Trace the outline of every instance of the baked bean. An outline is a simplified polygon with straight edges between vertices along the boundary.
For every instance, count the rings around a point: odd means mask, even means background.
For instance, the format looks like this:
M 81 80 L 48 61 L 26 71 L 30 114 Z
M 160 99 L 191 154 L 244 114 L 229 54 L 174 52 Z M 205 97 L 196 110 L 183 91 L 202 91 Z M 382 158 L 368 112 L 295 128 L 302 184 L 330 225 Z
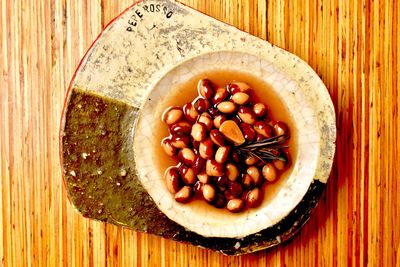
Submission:
M 207 129 L 207 131 L 210 131 L 211 130 L 213 125 L 213 121 L 211 115 L 206 112 L 202 113 L 198 120 L 199 123 L 202 123 L 206 125 Z
M 241 211 L 244 207 L 244 201 L 241 199 L 234 198 L 234 199 L 229 200 L 227 204 L 227 209 L 232 212 L 235 213 Z
M 232 101 L 237 104 L 240 105 L 242 105 L 247 104 L 250 98 L 248 94 L 242 92 L 239 92 L 235 93 L 232 97 Z
M 172 107 L 170 108 L 169 108 L 164 112 L 162 116 L 163 120 L 166 124 L 171 125 L 179 121 L 183 116 L 183 110 L 178 107 Z
M 219 163 L 223 163 L 227 160 L 229 155 L 230 147 L 226 147 L 222 146 L 218 148 L 215 154 L 215 160 Z
M 200 155 L 196 155 L 194 162 L 192 166 L 194 173 L 196 174 L 200 173 L 203 169 L 205 165 L 205 159 L 203 159 Z
M 202 193 L 204 184 L 199 181 L 198 181 L 194 184 L 193 189 L 193 191 L 196 193 Z
M 227 89 L 222 87 L 223 88 L 218 88 L 215 93 L 212 99 L 212 103 L 215 104 L 217 104 L 223 101 L 228 98 L 228 93 Z
M 233 82 L 228 86 L 229 92 L 229 93 L 233 95 L 239 92 L 243 92 L 246 93 L 250 90 L 250 86 L 246 83 L 242 82 Z
M 193 185 L 196 181 L 196 177 L 192 168 L 190 168 L 184 165 L 181 165 L 179 168 L 180 176 L 182 180 L 185 185 Z
M 183 113 L 187 120 L 191 123 L 195 123 L 199 115 L 199 113 L 194 107 L 191 103 L 186 103 L 183 107 Z
M 200 142 L 199 150 L 199 154 L 202 158 L 206 159 L 210 159 L 213 158 L 214 154 L 214 152 L 213 143 L 210 138 L 208 138 Z
M 206 161 L 206 173 L 210 176 L 222 176 L 224 173 L 224 169 L 222 164 L 215 161 L 216 160 L 210 159 Z
M 194 107 L 199 113 L 203 113 L 203 112 L 207 111 L 210 105 L 208 101 L 206 99 L 202 98 L 198 98 L 194 103 Z
M 189 166 L 192 166 L 194 163 L 195 159 L 195 155 L 193 151 L 189 148 L 184 148 L 180 150 L 178 154 L 179 159 L 185 164 Z
M 251 187 L 251 186 L 253 182 L 252 183 L 252 178 L 249 174 L 245 173 L 246 174 L 242 174 L 241 181 L 244 187 L 247 188 Z
M 286 168 L 287 161 L 279 160 L 275 160 L 272 162 L 274 166 L 277 170 L 282 171 Z
M 248 124 L 244 122 L 239 125 L 241 130 L 243 134 L 245 139 L 249 142 L 253 142 L 256 138 L 256 133 L 252 126 L 253 125 Z
M 219 146 L 224 146 L 225 144 L 225 138 L 223 134 L 218 130 L 216 129 L 212 129 L 210 133 L 210 138 L 212 141 L 214 143 Z
M 247 193 L 246 200 L 247 205 L 250 207 L 255 207 L 259 205 L 261 196 L 260 197 L 261 193 L 259 188 L 255 188 L 253 189 Z
M 177 154 L 177 150 L 172 144 L 171 138 L 167 137 L 162 140 L 161 145 L 164 151 L 167 155 L 171 157 Z
M 206 79 L 203 79 L 199 81 L 198 86 L 198 90 L 199 94 L 203 96 L 204 98 L 209 100 L 213 97 L 214 93 L 214 89 L 212 84 L 210 80 Z
M 179 172 L 177 167 L 170 167 L 165 171 L 164 176 L 166 182 L 167 188 L 170 192 L 175 194 L 176 193 L 180 190 L 181 186 L 180 185 L 180 179 Z
M 261 135 L 267 138 L 271 137 L 273 136 L 273 132 L 271 126 L 270 126 L 266 123 L 263 121 L 256 121 L 253 127 L 256 132 Z
M 226 167 L 226 174 L 229 180 L 232 181 L 236 181 L 236 180 L 238 177 L 239 173 L 238 169 L 234 164 L 230 163 L 227 163 L 225 169 Z
M 230 114 L 236 111 L 236 106 L 233 102 L 229 101 L 221 101 L 217 106 L 218 110 L 223 113 L 226 114 Z
M 203 188 L 203 196 L 206 201 L 210 202 L 214 200 L 216 195 L 216 191 L 213 185 L 209 184 L 205 184 Z
M 204 172 L 199 173 L 197 176 L 197 178 L 201 183 L 205 184 L 210 182 L 210 179 L 207 173 L 203 171 Z
M 225 121 L 227 120 L 225 115 L 219 115 L 215 117 L 213 121 L 213 123 L 214 127 L 218 129 L 219 127 L 220 129 L 221 124 Z
M 251 166 L 247 168 L 246 172 L 251 178 L 253 184 L 257 186 L 261 185 L 262 181 L 262 177 L 260 172 L 258 168 L 254 166 Z
M 278 136 L 287 136 L 288 134 L 288 129 L 287 125 L 283 122 L 279 121 L 277 121 L 274 125 L 273 127 L 275 135 Z
M 248 124 L 252 125 L 255 123 L 256 119 L 256 117 L 252 109 L 248 107 L 242 106 L 241 106 L 238 111 L 238 115 L 242 121 Z
M 228 189 L 232 196 L 237 197 L 242 193 L 242 185 L 238 182 L 229 182 L 229 186 L 227 187 L 230 189 Z
M 266 163 L 263 168 L 262 171 L 263 176 L 267 181 L 271 182 L 275 181 L 278 175 L 276 170 L 273 164 L 269 163 Z
M 189 134 L 191 131 L 192 126 L 186 121 L 180 121 L 174 124 L 170 127 L 170 133 L 173 134 Z
M 267 115 L 267 111 L 268 109 L 266 105 L 262 103 L 257 103 L 253 105 L 253 111 L 257 118 L 262 118 L 266 116 Z
M 217 177 L 216 183 L 218 187 L 224 191 L 224 189 L 225 191 L 228 185 L 228 178 L 224 175 L 222 176 Z
M 211 118 L 215 118 L 216 116 L 221 115 L 221 112 L 216 108 L 212 107 L 208 109 L 208 113 L 213 117 Z
M 190 140 L 188 136 L 187 135 L 179 134 L 173 134 L 171 138 L 171 144 L 176 148 L 180 149 L 188 147 Z
M 204 140 L 206 137 L 207 133 L 207 129 L 206 125 L 200 122 L 193 124 L 191 131 L 191 135 L 194 140 L 199 142 Z
M 253 165 L 257 163 L 258 159 L 258 158 L 250 155 L 245 158 L 245 163 L 248 165 Z
M 216 197 L 213 202 L 213 205 L 218 208 L 222 208 L 226 206 L 226 201 L 225 196 L 221 193 L 217 193 Z
M 187 202 L 190 198 L 192 194 L 192 190 L 190 186 L 183 186 L 175 195 L 175 200 L 178 202 Z

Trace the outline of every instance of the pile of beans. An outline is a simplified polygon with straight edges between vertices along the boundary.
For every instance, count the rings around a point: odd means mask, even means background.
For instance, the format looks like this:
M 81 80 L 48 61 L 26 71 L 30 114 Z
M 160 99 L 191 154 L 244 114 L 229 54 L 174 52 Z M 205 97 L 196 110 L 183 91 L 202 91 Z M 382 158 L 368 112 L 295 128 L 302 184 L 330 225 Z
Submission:
M 275 136 L 288 136 L 288 129 L 285 123 L 273 120 L 269 115 L 269 107 L 265 103 L 257 102 L 253 91 L 248 84 L 241 82 L 232 82 L 225 87 L 215 88 L 209 79 L 201 79 L 198 84 L 199 95 L 195 100 L 180 107 L 174 106 L 169 108 L 163 113 L 162 120 L 168 125 L 170 135 L 162 140 L 161 145 L 166 154 L 177 160 L 177 165 L 168 168 L 165 172 L 165 179 L 168 190 L 175 196 L 175 200 L 179 202 L 186 202 L 196 195 L 200 196 L 208 203 L 218 208 L 225 208 L 232 212 L 240 212 L 246 207 L 255 207 L 259 205 L 262 199 L 262 192 L 261 188 L 264 182 L 274 182 L 287 167 L 287 161 L 277 160 L 266 162 L 252 156 L 238 154 L 234 147 L 258 141 Z M 287 156 L 287 151 L 281 152 Z

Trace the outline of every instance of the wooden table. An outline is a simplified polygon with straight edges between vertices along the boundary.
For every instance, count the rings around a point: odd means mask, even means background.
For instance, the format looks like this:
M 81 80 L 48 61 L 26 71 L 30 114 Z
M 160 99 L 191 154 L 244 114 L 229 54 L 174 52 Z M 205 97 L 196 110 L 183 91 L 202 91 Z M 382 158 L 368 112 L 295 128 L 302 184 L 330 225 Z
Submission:
M 228 257 L 206 250 L 86 219 L 73 210 L 67 198 L 61 177 L 58 131 L 63 103 L 68 84 L 79 61 L 92 42 L 109 21 L 133 2 L 128 0 L 58 1 L 33 0 L 17 1 L 2 0 L 0 4 L 0 47 L 2 62 L 0 66 L 0 166 L 1 170 L 0 191 L 0 266 L 46 266 L 75 265 L 178 266 L 272 266 L 276 265 L 299 266 L 391 266 L 400 265 L 400 197 L 399 160 L 400 140 L 398 104 L 400 100 L 400 5 L 399 1 L 341 1 L 291 1 L 287 0 L 253 1 L 236 0 L 182 1 L 187 5 L 266 40 L 299 56 L 311 65 L 327 85 L 337 111 L 337 156 L 327 190 L 309 222 L 293 240 L 273 249 L 239 257 Z

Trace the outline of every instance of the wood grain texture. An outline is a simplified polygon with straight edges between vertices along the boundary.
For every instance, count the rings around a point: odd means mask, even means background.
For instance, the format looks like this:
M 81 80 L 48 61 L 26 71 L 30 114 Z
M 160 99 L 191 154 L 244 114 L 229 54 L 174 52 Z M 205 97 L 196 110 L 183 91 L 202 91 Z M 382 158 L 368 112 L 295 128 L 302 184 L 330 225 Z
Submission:
M 266 40 L 299 56 L 314 68 L 328 87 L 337 112 L 337 156 L 327 190 L 315 212 L 300 234 L 287 243 L 269 250 L 238 257 L 228 257 L 206 250 L 86 219 L 74 211 L 66 197 L 61 175 L 58 132 L 63 103 L 68 84 L 79 61 L 104 26 L 113 18 L 130 5 L 132 1 L 95 0 L 89 1 L 54 0 L 36 0 L 14 1 L 0 0 L 1 41 L 0 88 L 0 266 L 9 266 L 252 266 L 396 266 L 400 266 L 400 192 L 399 165 L 400 135 L 399 126 L 400 80 L 400 4 L 398 0 L 353 1 L 335 0 L 331 1 L 313 0 L 296 1 L 214 0 L 207 1 L 183 0 L 187 5 Z

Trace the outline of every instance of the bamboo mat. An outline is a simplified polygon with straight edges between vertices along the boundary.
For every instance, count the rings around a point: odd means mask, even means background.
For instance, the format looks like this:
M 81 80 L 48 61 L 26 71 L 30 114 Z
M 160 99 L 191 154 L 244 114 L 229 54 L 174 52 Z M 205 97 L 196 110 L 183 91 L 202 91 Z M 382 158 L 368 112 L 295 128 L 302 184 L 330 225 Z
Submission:
M 58 132 L 64 98 L 68 84 L 79 61 L 92 42 L 109 21 L 130 5 L 132 1 L 99 0 L 85 1 L 57 0 L 34 0 L 16 1 L 0 0 L 0 47 L 1 55 L 0 76 L 0 171 L 0 266 L 267 266 L 396 266 L 400 266 L 400 184 L 399 180 L 400 118 L 398 106 L 400 81 L 400 5 L 399 1 L 369 0 L 352 1 L 338 0 L 329 1 L 313 0 L 296 1 L 284 0 L 255 1 L 233 0 L 181 1 L 209 15 L 269 41 L 301 57 L 315 69 L 327 86 L 336 108 L 338 132 L 336 161 L 324 196 L 308 223 L 297 236 L 287 243 L 273 249 L 239 257 L 228 257 L 206 250 L 86 219 L 73 210 L 66 197 L 61 178 L 61 170 L 59 161 Z

